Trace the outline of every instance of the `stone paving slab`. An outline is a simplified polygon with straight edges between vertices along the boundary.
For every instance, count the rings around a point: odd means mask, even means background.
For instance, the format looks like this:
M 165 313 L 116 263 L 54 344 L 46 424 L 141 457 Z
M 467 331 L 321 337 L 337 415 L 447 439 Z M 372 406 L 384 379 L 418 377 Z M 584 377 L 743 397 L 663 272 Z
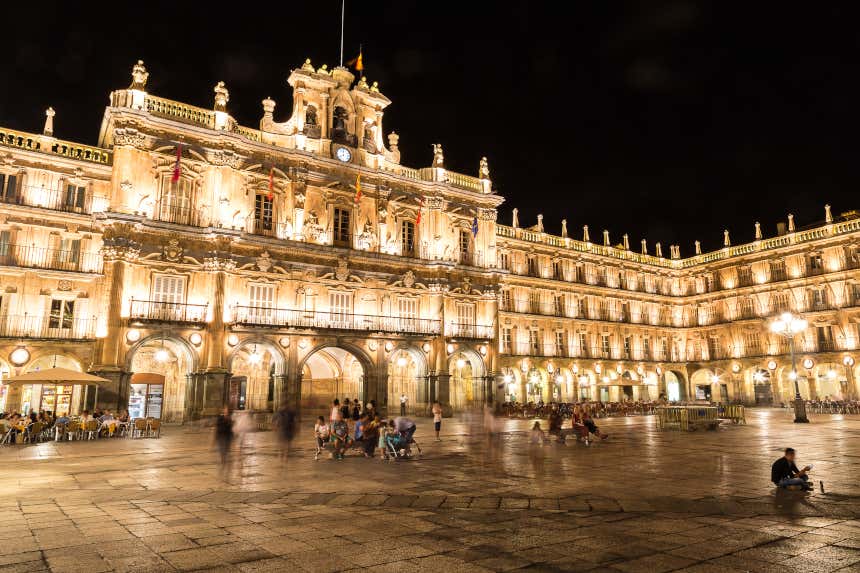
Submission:
M 302 436 L 284 467 L 272 434 L 253 434 L 251 447 L 225 473 L 199 434 L 168 426 L 161 440 L 113 440 L 1 448 L 0 457 L 4 487 L 0 492 L 0 571 L 96 573 L 102 571 L 497 571 L 711 571 L 860 572 L 860 417 L 817 416 L 809 426 L 797 427 L 778 410 L 752 410 L 748 425 L 692 434 L 657 431 L 650 417 L 598 421 L 613 437 L 588 447 L 574 443 L 530 449 L 526 436 L 530 421 L 505 421 L 496 447 L 486 450 L 476 419 L 445 420 L 442 443 L 426 441 L 423 458 L 389 465 L 351 455 L 344 461 L 313 460 L 312 441 Z M 767 480 L 770 464 L 787 444 L 798 449 L 802 463 L 814 463 L 826 492 L 776 495 Z M 429 423 L 420 419 L 418 436 L 429 433 Z

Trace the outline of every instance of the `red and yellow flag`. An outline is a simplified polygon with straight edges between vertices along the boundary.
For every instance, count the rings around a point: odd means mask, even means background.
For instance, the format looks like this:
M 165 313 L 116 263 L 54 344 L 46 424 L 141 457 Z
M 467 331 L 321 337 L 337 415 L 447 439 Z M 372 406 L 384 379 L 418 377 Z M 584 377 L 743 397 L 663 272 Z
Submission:
M 355 187 L 356 191 L 354 199 L 355 203 L 359 203 L 361 199 L 362 195 L 361 185 L 360 180 L 361 174 L 359 173 L 356 178 Z
M 361 48 L 357 57 L 347 62 L 347 65 L 353 66 L 356 71 L 360 72 L 364 70 L 363 61 L 363 56 Z
M 179 180 L 181 172 L 181 161 L 182 145 L 181 143 L 177 145 L 176 158 L 173 170 L 172 178 L 172 182 L 176 182 Z
M 418 212 L 417 214 L 415 224 L 417 228 L 421 223 L 422 213 L 424 201 L 423 197 L 419 197 L 419 203 Z

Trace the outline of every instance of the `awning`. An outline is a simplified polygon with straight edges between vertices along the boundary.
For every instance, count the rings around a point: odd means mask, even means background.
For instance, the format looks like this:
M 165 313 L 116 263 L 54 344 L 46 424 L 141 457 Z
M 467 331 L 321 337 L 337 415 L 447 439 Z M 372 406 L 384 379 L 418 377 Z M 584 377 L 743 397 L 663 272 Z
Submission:
M 110 380 L 86 373 L 63 368 L 52 368 L 28 373 L 7 379 L 3 383 L 8 385 L 29 384 L 53 384 L 57 385 L 66 384 L 97 384 L 110 382 Z

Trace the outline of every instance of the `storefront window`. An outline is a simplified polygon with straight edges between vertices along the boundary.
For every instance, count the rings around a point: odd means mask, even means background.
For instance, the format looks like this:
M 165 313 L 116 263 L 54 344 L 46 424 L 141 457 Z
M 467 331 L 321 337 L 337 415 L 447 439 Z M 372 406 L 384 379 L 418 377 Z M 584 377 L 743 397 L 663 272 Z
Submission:
M 154 384 L 132 383 L 128 406 L 129 418 L 161 418 L 164 384 Z

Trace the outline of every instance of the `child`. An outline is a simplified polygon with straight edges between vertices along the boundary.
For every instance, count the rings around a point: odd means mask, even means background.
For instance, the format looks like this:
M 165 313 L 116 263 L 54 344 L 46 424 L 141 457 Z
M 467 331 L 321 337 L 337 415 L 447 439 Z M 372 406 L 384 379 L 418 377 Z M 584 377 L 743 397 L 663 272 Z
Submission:
M 531 431 L 530 439 L 530 443 L 534 445 L 542 445 L 544 441 L 545 437 L 540 425 L 540 421 L 535 421 Z
M 441 406 L 438 401 L 433 404 L 432 408 L 432 412 L 434 420 L 434 426 L 436 441 L 441 441 L 440 434 L 442 419 L 442 415 L 443 411 Z
M 352 440 L 349 435 L 349 428 L 347 422 L 344 420 L 338 420 L 332 426 L 332 437 L 334 444 L 334 449 L 335 459 L 344 459 L 344 453 L 352 445 Z
M 314 432 L 317 444 L 317 449 L 315 455 L 315 460 L 317 460 L 330 436 L 330 427 L 326 424 L 323 416 L 318 416 L 317 420 L 314 427 Z

